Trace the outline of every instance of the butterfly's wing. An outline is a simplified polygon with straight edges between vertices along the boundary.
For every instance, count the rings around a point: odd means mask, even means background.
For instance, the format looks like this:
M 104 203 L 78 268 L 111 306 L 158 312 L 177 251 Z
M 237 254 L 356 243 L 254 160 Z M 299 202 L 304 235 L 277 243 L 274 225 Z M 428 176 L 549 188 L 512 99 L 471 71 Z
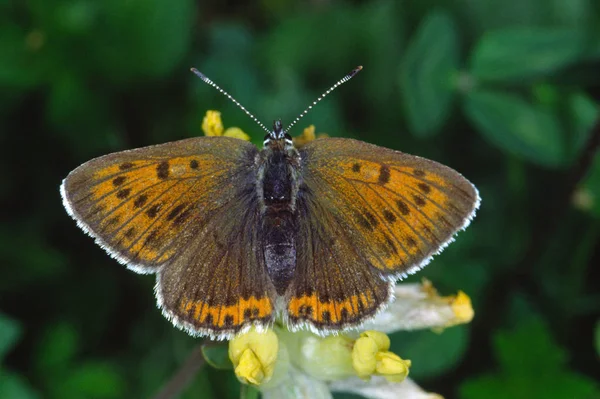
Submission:
M 204 333 L 219 337 L 225 337 L 253 322 L 261 325 L 273 320 L 273 291 L 267 276 L 261 249 L 261 238 L 252 232 L 258 217 L 258 201 L 256 197 L 256 147 L 246 141 L 222 137 L 201 137 L 107 155 L 87 162 L 69 174 L 61 187 L 64 205 L 80 226 L 113 256 L 133 270 L 142 273 L 158 272 L 156 291 L 158 302 L 166 316 L 176 324 L 192 333 Z
M 473 185 L 457 172 L 436 162 L 351 139 L 318 139 L 303 147 L 301 151 L 303 180 L 298 195 L 299 226 L 296 275 L 290 288 L 287 312 L 291 325 L 307 323 L 319 329 L 335 328 L 357 324 L 376 312 L 387 302 L 389 285 L 398 278 L 417 271 L 448 244 L 457 231 L 467 226 L 479 204 L 478 192 Z

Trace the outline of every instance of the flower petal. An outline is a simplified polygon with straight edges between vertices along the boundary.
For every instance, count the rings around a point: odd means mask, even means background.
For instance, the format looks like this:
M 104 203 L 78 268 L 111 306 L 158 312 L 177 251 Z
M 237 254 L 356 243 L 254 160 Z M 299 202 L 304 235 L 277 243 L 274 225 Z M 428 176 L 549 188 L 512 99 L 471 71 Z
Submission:
M 241 382 L 258 385 L 269 381 L 273 375 L 274 367 L 279 349 L 277 335 L 270 328 L 263 332 L 258 332 L 254 327 L 247 332 L 234 337 L 229 343 L 229 356 L 234 366 L 236 375 Z
M 250 141 L 250 136 L 243 131 L 242 129 L 236 127 L 232 127 L 227 129 L 224 131 L 223 136 L 241 139 L 243 140 Z
M 373 377 L 370 381 L 365 381 L 358 378 L 349 379 L 342 381 L 337 381 L 330 383 L 330 388 L 335 392 L 344 392 L 358 394 L 370 399 L 395 399 L 399 398 L 406 399 L 444 399 L 440 395 L 426 392 L 410 379 L 405 379 L 402 383 L 389 382 L 383 377 Z
M 202 130 L 206 136 L 221 136 L 224 130 L 221 118 L 221 113 L 218 111 L 210 110 L 207 111 L 202 123 Z
M 266 389 L 261 389 L 262 399 L 332 399 L 331 393 L 328 387 L 325 383 L 307 375 L 292 367 L 289 367 L 286 379 L 274 387 Z
M 470 322 L 475 314 L 469 297 L 462 290 L 455 296 L 441 297 L 429 281 L 425 281 L 421 284 L 398 284 L 395 288 L 395 301 L 389 305 L 387 309 L 370 322 L 366 323 L 363 327 L 389 333 L 400 330 L 410 330 L 431 328 L 435 329 L 444 328 Z

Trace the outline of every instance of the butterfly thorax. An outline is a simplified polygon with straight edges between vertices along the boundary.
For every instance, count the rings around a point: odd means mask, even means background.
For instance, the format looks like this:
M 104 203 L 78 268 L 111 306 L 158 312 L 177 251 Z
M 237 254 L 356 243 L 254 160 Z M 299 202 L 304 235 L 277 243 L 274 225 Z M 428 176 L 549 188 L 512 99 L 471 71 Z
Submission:
M 283 139 L 276 139 L 269 142 L 261 152 L 258 183 L 257 190 L 262 208 L 262 226 L 264 241 L 264 255 L 268 273 L 279 295 L 283 295 L 293 276 L 296 264 L 296 245 L 295 240 L 296 232 L 295 197 L 298 191 L 298 181 L 296 177 L 299 164 L 299 155 L 296 149 Z

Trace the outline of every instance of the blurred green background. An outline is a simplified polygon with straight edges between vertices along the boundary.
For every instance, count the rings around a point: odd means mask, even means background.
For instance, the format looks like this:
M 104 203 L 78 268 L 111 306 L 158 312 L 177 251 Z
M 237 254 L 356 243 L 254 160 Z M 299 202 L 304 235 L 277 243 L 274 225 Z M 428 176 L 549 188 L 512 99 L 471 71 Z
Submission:
M 87 160 L 111 152 L 201 135 L 200 123 L 207 109 L 220 109 L 226 126 L 240 126 L 258 143 L 264 134 L 246 115 L 188 71 L 194 65 L 239 100 L 265 124 L 278 117 L 288 123 L 319 94 L 358 64 L 365 70 L 317 106 L 292 132 L 298 135 L 309 123 L 332 136 L 352 137 L 437 160 L 460 171 L 479 187 L 483 205 L 470 228 L 413 280 L 427 277 L 446 295 L 461 289 L 471 295 L 477 315 L 471 325 L 449 329 L 441 335 L 426 331 L 393 335 L 393 351 L 413 360 L 412 377 L 426 389 L 451 398 L 600 398 L 600 324 L 600 172 L 598 110 L 600 95 L 600 3 L 595 0 L 532 0 L 314 1 L 263 0 L 250 5 L 239 1 L 147 0 L 1 0 L 0 5 L 0 196 L 2 211 L 0 241 L 0 398 L 147 398 L 156 393 L 184 361 L 198 342 L 172 327 L 156 308 L 153 293 L 154 276 L 138 276 L 116 263 L 78 229 L 62 207 L 58 187 L 68 172 Z M 182 398 L 237 398 L 240 390 L 233 373 L 204 367 Z

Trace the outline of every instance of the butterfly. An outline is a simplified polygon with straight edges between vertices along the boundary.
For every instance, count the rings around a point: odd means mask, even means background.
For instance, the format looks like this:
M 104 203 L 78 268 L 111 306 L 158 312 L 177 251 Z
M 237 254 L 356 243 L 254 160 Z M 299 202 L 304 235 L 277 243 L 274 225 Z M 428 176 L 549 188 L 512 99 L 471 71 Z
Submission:
M 390 302 L 394 281 L 422 268 L 471 221 L 480 202 L 477 188 L 457 172 L 436 162 L 352 139 L 336 138 L 316 139 L 297 149 L 288 131 L 312 106 L 302 113 L 286 130 L 278 119 L 269 131 L 235 100 L 204 75 L 193 69 L 200 78 L 226 95 L 267 131 L 262 150 L 247 141 L 226 137 L 200 137 L 110 154 L 84 163 L 69 174 L 60 185 L 64 206 L 80 227 L 113 257 L 137 273 L 156 273 L 155 291 L 158 307 L 173 324 L 193 335 L 205 335 L 218 339 L 228 339 L 253 325 L 262 328 L 272 325 L 278 316 L 292 331 L 307 327 L 319 335 L 358 326 L 375 315 Z M 360 66 L 330 88 L 315 103 L 360 71 Z

